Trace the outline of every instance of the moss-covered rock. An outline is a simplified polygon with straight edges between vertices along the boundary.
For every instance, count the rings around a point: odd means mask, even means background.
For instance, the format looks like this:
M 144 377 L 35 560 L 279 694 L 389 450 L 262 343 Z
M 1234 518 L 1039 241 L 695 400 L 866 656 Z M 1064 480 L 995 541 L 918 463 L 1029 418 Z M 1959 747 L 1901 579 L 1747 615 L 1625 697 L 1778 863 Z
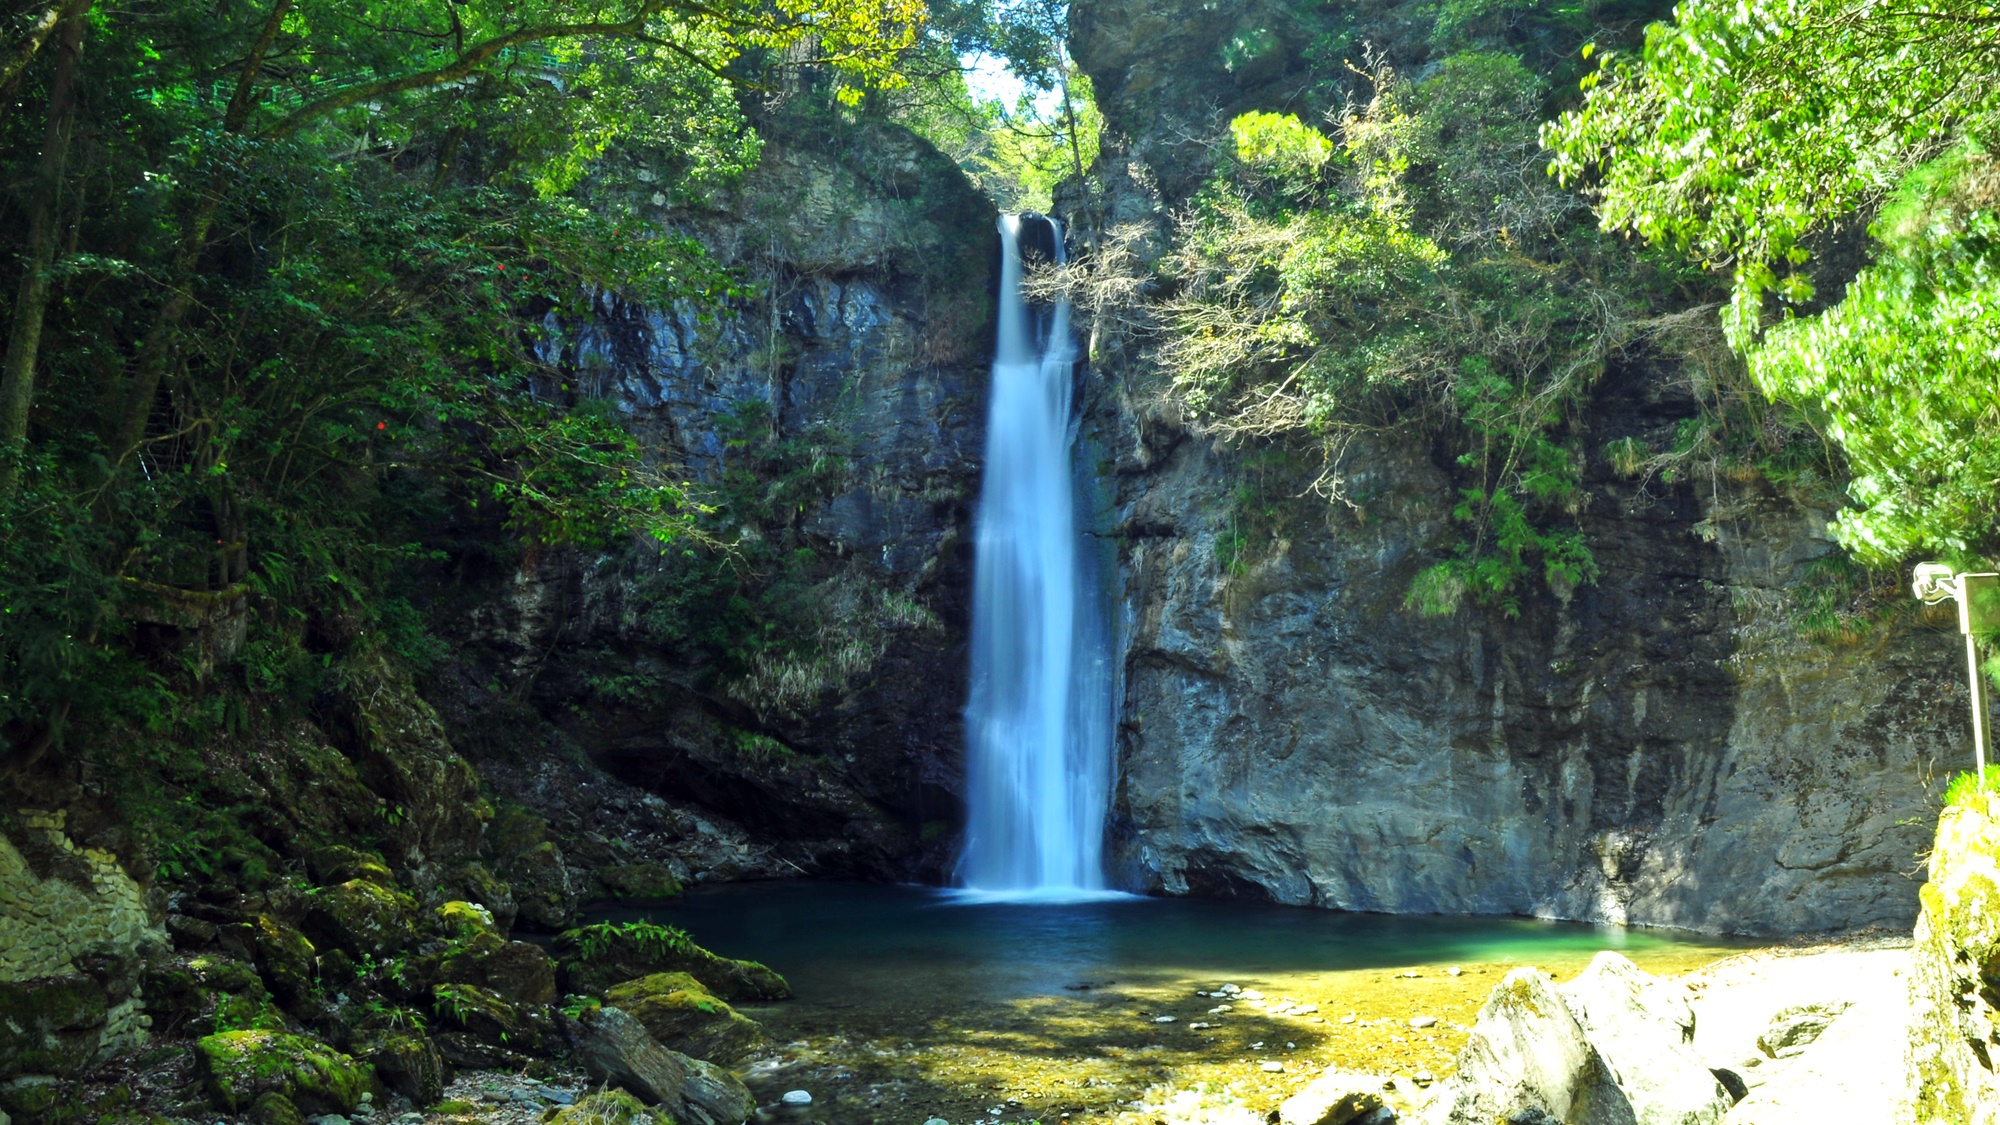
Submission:
M 430 1106 L 439 1099 L 449 1078 L 448 1067 L 436 1043 L 422 1033 L 412 1030 L 392 1030 L 364 1034 L 357 1037 L 357 1053 L 371 1065 L 384 1086 L 420 1106 Z
M 338 947 L 378 959 L 388 957 L 406 948 L 416 940 L 417 905 L 410 896 L 359 877 L 316 893 L 307 916 L 307 929 L 324 945 Z
M 787 999 L 792 992 L 782 976 L 760 963 L 723 958 L 697 945 L 679 930 L 649 923 L 602 923 L 567 931 L 557 937 L 552 950 L 560 969 L 559 982 L 566 992 L 601 994 L 613 984 L 661 973 L 683 972 L 693 977 L 714 994 L 729 1001 Z
M 246 1111 L 267 1093 L 281 1094 L 303 1113 L 349 1113 L 361 1102 L 363 1094 L 377 1092 L 380 1087 L 370 1066 L 315 1040 L 301 1036 L 265 1030 L 220 1032 L 203 1038 L 196 1043 L 196 1069 L 207 1091 L 221 1107 L 231 1111 Z
M 249 1118 L 257 1125 L 305 1125 L 305 1117 L 294 1103 L 283 1094 L 273 1091 L 259 1096 L 249 1111 Z
M 154 1032 L 169 1034 L 191 1028 L 213 1031 L 261 1029 L 288 1030 L 283 1013 L 274 1005 L 263 980 L 250 964 L 217 954 L 200 954 L 181 961 L 164 961 L 148 967 L 142 978 L 146 1007 L 154 1022 Z
M 546 1119 L 545 1125 L 674 1125 L 673 1118 L 663 1112 L 650 1109 L 632 1095 L 622 1090 L 614 1089 L 586 1095 L 571 1106 L 561 1107 Z
M 572 880 L 561 851 L 553 841 L 543 841 L 513 860 L 506 869 L 517 908 L 517 923 L 535 929 L 553 933 L 575 922 L 581 898 Z
M 460 901 L 438 908 L 439 925 L 449 936 L 447 946 L 439 956 L 435 980 L 442 983 L 479 985 L 515 1003 L 548 1004 L 557 998 L 555 963 L 543 949 L 530 943 L 505 941 L 482 909 Z
M 604 1003 L 623 1009 L 637 1019 L 662 1045 L 693 1057 L 735 1066 L 752 1051 L 768 1041 L 761 1025 L 734 1010 L 686 972 L 656 974 L 616 985 L 605 992 Z
M 258 972 L 281 1003 L 295 1009 L 307 1003 L 312 992 L 316 968 L 317 949 L 313 942 L 297 929 L 275 917 L 267 914 L 255 916 L 247 923 L 234 927 L 253 952 Z
M 664 864 L 641 863 L 606 867 L 592 873 L 607 897 L 622 899 L 652 900 L 675 897 L 682 893 L 682 884 Z
M 396 884 L 393 873 L 379 855 L 343 845 L 335 844 L 312 849 L 305 857 L 308 869 L 314 880 L 321 886 L 337 885 L 359 878 L 387 888 L 394 888 Z
M 0 983 L 0 1076 L 26 1072 L 74 1076 L 95 1063 L 100 1035 L 108 1014 L 108 997 L 102 985 L 87 976 L 75 974 Z
M 501 933 L 489 908 L 472 902 L 455 900 L 440 904 L 433 913 L 434 920 L 441 931 L 449 937 L 461 940 L 467 940 L 485 933 L 500 938 Z
M 544 1005 L 516 1003 L 485 987 L 468 984 L 439 984 L 433 990 L 433 1005 L 440 1026 L 460 1031 L 483 1043 L 528 1055 L 542 1054 L 560 1043 L 553 1011 Z
M 1980 793 L 1941 812 L 1927 882 L 1919 890 L 1920 907 L 1911 954 L 1911 1016 L 1907 1059 L 1915 1118 L 1924 1122 L 1988 1122 L 2000 1115 L 2000 1000 L 2000 811 Z

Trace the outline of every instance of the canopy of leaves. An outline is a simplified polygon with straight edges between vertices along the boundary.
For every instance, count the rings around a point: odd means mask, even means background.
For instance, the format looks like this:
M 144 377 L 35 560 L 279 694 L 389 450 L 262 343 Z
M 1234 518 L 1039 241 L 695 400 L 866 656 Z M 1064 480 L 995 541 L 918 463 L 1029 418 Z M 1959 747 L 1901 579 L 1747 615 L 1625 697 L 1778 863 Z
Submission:
M 424 649 L 394 589 L 458 525 L 528 546 L 701 538 L 701 506 L 669 467 L 648 462 L 614 409 L 579 397 L 537 328 L 551 313 L 582 312 L 600 293 L 717 316 L 742 292 L 673 217 L 726 188 L 757 159 L 759 144 L 738 103 L 743 89 L 777 89 L 810 64 L 843 99 L 899 80 L 894 68 L 924 15 L 916 0 L 613 0 L 431 4 L 148 0 L 89 15 L 69 168 L 50 212 L 58 235 L 26 443 L 1 452 L 20 480 L 0 496 L 0 757 L 47 747 L 71 713 L 103 722 L 157 718 L 162 701 L 141 697 L 175 666 L 174 654 L 144 651 L 142 626 L 207 597 L 245 598 L 292 659 L 311 622 L 340 621 L 339 636 L 380 635 Z M 22 69 L 0 125 L 0 241 L 11 280 L 20 269 L 55 62 L 47 50 Z M 254 661 L 233 671 L 265 687 L 290 675 Z
M 1605 225 L 1684 251 L 1734 279 L 1724 326 L 1769 395 L 1807 407 L 1850 458 L 1856 511 L 1841 513 L 1835 528 L 1842 542 L 1872 563 L 1889 563 L 1917 550 L 1960 553 L 1994 547 L 1997 474 L 1990 455 L 2000 434 L 1992 365 L 2000 329 L 1990 299 L 1994 196 L 1988 162 L 1974 152 L 1933 162 L 1947 146 L 1989 132 L 2000 87 L 1994 80 L 2000 25 L 1990 8 L 1967 4 L 1854 3 L 1849 0 L 1685 0 L 1671 22 L 1649 27 L 1641 54 L 1608 54 L 1585 82 L 1585 103 L 1544 130 L 1557 176 L 1589 187 Z M 1907 179 L 1903 204 L 1874 225 L 1876 260 L 1840 294 L 1816 294 L 1811 238 L 1822 232 L 1860 223 Z
M 1344 499 L 1341 461 L 1354 434 L 1428 421 L 1446 427 L 1464 476 L 1455 516 L 1464 531 L 1450 558 L 1418 578 L 1408 604 L 1426 613 L 1450 613 L 1465 599 L 1512 614 L 1531 575 L 1562 596 L 1596 576 L 1596 565 L 1571 521 L 1585 456 L 1569 427 L 1604 364 L 1645 302 L 1645 272 L 1605 261 L 1619 253 L 1582 224 L 1579 206 L 1542 177 L 1536 135 L 1543 85 L 1510 54 L 1471 51 L 1446 58 L 1419 84 L 1382 67 L 1373 71 L 1369 100 L 1337 119 L 1339 145 L 1294 117 L 1260 112 L 1235 119 L 1232 148 L 1180 227 L 1161 268 L 1172 289 L 1158 305 L 1164 331 L 1157 347 L 1171 405 L 1203 428 L 1238 439 L 1317 442 L 1328 461 L 1321 490 Z

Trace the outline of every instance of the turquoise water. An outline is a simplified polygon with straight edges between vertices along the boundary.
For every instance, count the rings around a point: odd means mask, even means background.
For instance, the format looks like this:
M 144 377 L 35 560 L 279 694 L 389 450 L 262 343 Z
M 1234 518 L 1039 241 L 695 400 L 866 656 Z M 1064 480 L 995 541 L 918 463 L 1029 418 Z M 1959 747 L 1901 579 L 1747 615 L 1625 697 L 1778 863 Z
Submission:
M 777 882 L 702 889 L 654 907 L 616 907 L 592 911 L 590 921 L 646 918 L 684 928 L 700 944 L 729 956 L 760 960 L 788 976 L 800 1000 L 853 998 L 858 987 L 874 999 L 926 1003 L 945 998 L 992 1003 L 1083 990 L 1074 986 L 1272 977 L 1366 969 L 1478 964 L 1585 962 L 1596 949 L 1618 949 L 1642 964 L 1654 953 L 1745 945 L 1712 936 L 1510 918 L 1359 914 L 1246 902 L 1136 897 L 1065 904 L 977 903 L 934 888 L 826 882 Z

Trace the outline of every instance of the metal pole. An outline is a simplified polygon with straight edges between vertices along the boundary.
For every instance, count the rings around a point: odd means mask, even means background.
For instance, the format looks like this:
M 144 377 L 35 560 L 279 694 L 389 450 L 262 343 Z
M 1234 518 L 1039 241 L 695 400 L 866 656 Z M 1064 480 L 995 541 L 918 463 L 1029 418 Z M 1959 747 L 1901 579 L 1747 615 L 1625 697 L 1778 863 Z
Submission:
M 1976 634 L 1968 632 L 1965 637 L 1972 710 L 1975 754 L 1979 779 L 1983 786 L 1985 768 L 1989 747 L 1989 706 L 1986 680 L 1982 672 Z

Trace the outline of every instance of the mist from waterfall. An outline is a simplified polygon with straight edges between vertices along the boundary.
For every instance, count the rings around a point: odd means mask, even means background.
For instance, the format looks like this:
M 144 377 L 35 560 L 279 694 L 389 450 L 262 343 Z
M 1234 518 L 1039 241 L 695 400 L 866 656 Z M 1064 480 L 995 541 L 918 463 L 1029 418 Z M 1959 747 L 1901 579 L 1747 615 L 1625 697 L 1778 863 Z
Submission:
M 1054 219 L 1030 214 L 1000 217 L 1003 257 L 995 358 L 992 365 L 987 449 L 976 526 L 970 696 L 967 709 L 967 835 L 958 875 L 967 892 L 987 898 L 1070 900 L 1107 893 L 1102 851 L 1111 779 L 1112 684 L 1109 634 L 1096 581 L 1094 551 L 1085 548 L 1077 514 L 1076 429 L 1072 400 L 1076 356 L 1067 302 L 1029 303 L 1022 294 L 1024 256 L 1061 264 L 1064 254 L 1061 227 Z

